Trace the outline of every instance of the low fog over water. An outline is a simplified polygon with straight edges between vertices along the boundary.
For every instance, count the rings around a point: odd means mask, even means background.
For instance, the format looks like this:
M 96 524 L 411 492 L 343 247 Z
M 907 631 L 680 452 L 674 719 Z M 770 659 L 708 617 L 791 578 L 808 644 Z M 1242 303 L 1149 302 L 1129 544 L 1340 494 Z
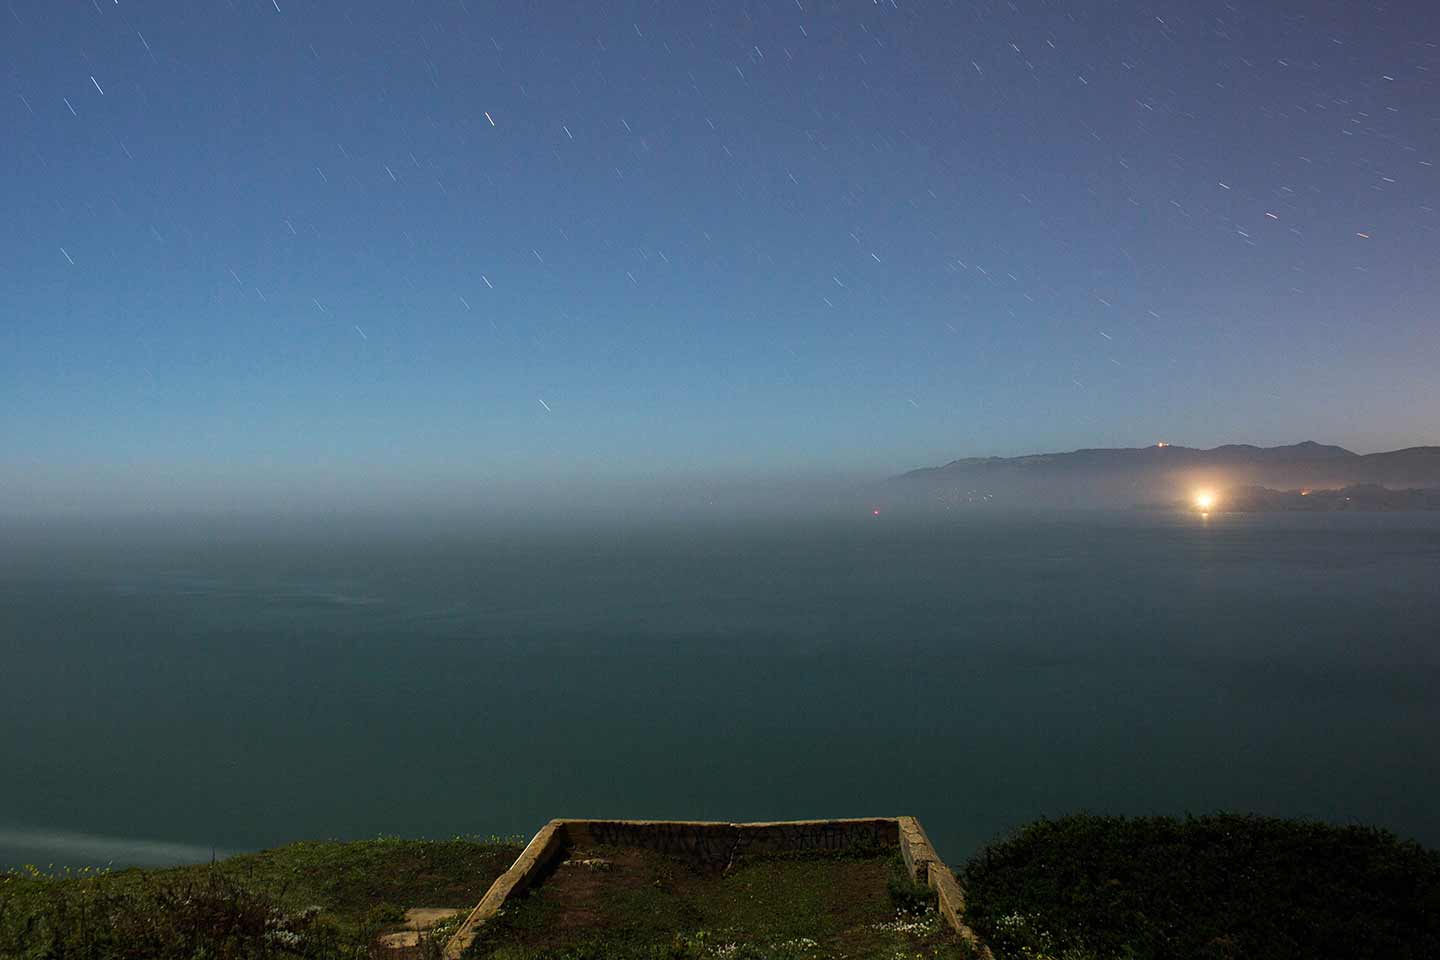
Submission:
M 778 512 L 654 513 L 649 520 L 543 526 L 462 520 L 407 525 L 333 518 L 302 524 L 217 521 L 9 525 L 0 559 L 0 633 L 8 646 L 0 688 L 0 767 L 25 788 L 0 795 L 0 860 L 146 860 L 147 849 L 45 841 L 56 832 L 200 849 L 249 849 L 303 837 L 529 832 L 550 816 L 767 818 L 918 813 L 947 857 L 959 861 L 995 834 L 1036 816 L 1085 809 L 1140 813 L 1230 809 L 1380 824 L 1433 845 L 1440 837 L 1432 803 L 1440 778 L 1425 749 L 1440 728 L 1434 624 L 1440 623 L 1440 514 L 1316 515 L 1097 512 L 912 514 L 828 509 L 782 518 Z

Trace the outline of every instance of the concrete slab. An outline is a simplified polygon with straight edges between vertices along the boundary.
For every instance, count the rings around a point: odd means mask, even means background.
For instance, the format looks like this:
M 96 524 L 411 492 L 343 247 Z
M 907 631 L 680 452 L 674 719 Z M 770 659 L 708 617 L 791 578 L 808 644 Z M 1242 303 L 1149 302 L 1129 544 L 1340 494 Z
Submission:
M 466 907 L 418 907 L 409 909 L 405 912 L 404 921 L 407 929 L 393 933 L 383 935 L 377 940 L 382 949 L 396 950 L 412 948 L 419 946 L 421 933 L 430 930 L 438 923 L 459 913 L 465 913 Z

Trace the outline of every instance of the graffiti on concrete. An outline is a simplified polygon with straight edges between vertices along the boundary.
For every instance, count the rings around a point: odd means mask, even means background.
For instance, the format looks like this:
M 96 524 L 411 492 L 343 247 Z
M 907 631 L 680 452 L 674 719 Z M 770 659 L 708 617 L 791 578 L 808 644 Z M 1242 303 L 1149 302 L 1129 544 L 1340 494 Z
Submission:
M 583 828 L 592 842 L 648 849 L 707 868 L 724 868 L 738 856 L 793 851 L 839 852 L 859 848 L 871 849 L 897 844 L 898 828 L 894 820 L 857 820 L 853 821 L 808 821 L 749 825 L 714 823 L 590 821 Z
M 610 821 L 592 821 L 585 826 L 594 843 L 644 848 L 706 867 L 723 867 L 729 863 L 736 844 L 737 829 L 726 824 L 656 823 L 634 823 Z
M 784 823 L 745 828 L 740 831 L 739 852 L 821 851 L 838 852 L 860 848 L 874 848 L 894 845 L 898 840 L 898 830 L 894 821 L 867 820 L 863 821 L 820 821 Z

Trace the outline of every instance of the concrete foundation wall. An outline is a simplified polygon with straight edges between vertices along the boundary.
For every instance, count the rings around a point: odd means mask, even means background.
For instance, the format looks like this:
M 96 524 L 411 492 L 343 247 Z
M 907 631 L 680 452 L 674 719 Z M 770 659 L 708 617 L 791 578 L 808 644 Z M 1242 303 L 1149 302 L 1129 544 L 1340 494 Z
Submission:
M 643 848 L 686 861 L 703 869 L 723 869 L 739 856 L 804 851 L 840 852 L 853 849 L 876 849 L 898 845 L 911 877 L 936 891 L 940 914 L 962 937 L 976 945 L 988 959 L 989 952 L 963 920 L 964 902 L 962 890 L 934 849 L 919 822 L 912 817 L 738 823 L 678 821 L 555 819 L 544 825 L 506 873 L 497 879 L 445 948 L 446 960 L 457 960 L 476 938 L 478 928 L 497 914 L 508 898 L 536 885 L 572 847 L 599 844 Z
M 567 847 L 566 837 L 557 820 L 552 820 L 541 828 L 507 871 L 496 879 L 479 903 L 448 942 L 444 951 L 445 960 L 457 960 L 473 941 L 480 926 L 495 916 L 510 896 L 524 892 L 543 876 L 560 859 Z
M 573 846 L 591 843 L 645 848 L 686 861 L 703 868 L 724 868 L 738 856 L 771 854 L 792 851 L 840 851 L 859 848 L 893 846 L 898 840 L 898 825 L 892 817 L 863 819 L 736 823 L 697 821 L 559 820 Z
M 918 819 L 911 817 L 901 817 L 897 820 L 902 857 L 913 879 L 930 887 L 937 894 L 937 908 L 942 916 L 961 938 L 974 946 L 985 960 L 994 960 L 991 952 L 964 920 L 965 901 L 963 891 L 952 872 L 939 857 Z

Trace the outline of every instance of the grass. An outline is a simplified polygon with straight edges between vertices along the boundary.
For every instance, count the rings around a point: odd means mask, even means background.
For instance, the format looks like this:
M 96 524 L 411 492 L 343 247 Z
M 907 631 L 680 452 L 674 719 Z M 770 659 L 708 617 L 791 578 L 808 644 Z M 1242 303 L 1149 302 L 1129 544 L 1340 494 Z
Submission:
M 604 870 L 564 865 L 529 896 L 516 901 L 483 928 L 469 955 L 477 960 L 701 960 L 708 957 L 747 960 L 816 960 L 827 957 L 874 958 L 962 958 L 965 952 L 934 911 L 933 893 L 911 883 L 895 850 L 774 856 L 740 861 L 724 874 L 704 873 L 659 855 L 631 849 L 594 848 L 571 853 L 573 858 L 601 859 L 612 865 Z
M 433 841 L 386 839 L 358 842 L 304 842 L 209 864 L 152 871 L 134 869 L 114 872 L 86 868 L 50 874 L 34 869 L 0 874 L 0 957 L 28 960 L 142 960 L 179 960 L 299 957 L 324 960 L 370 956 L 377 933 L 400 928 L 404 909 L 411 906 L 472 906 L 522 848 L 517 842 L 494 838 Z
M 959 875 L 968 893 L 967 919 L 1002 960 L 1220 960 L 1337 957 L 1440 958 L 1440 854 L 1375 829 L 1231 815 L 1179 819 L 1084 816 L 1038 821 L 981 851 Z M 519 852 L 521 843 L 493 838 L 422 841 L 306 842 L 204 865 L 153 871 L 23 871 L 0 874 L 0 958 L 20 960 L 433 960 L 464 914 L 458 914 L 406 955 L 379 951 L 376 935 L 400 928 L 404 908 L 426 906 L 470 908 Z M 594 850 L 579 853 L 611 861 L 611 870 L 561 866 L 533 895 L 516 900 L 482 930 L 470 956 L 476 960 L 818 960 L 822 958 L 962 958 L 967 954 L 934 913 L 933 894 L 909 880 L 893 851 L 861 851 L 847 856 L 800 854 L 739 861 L 726 875 L 706 874 L 642 851 Z
M 1032 823 L 973 857 L 960 876 L 967 889 L 967 920 L 1003 960 L 1187 960 L 1383 957 L 1392 960 L 1440 957 L 1440 853 L 1398 839 L 1384 830 L 1235 815 L 1185 818 L 1122 818 L 1081 815 Z

